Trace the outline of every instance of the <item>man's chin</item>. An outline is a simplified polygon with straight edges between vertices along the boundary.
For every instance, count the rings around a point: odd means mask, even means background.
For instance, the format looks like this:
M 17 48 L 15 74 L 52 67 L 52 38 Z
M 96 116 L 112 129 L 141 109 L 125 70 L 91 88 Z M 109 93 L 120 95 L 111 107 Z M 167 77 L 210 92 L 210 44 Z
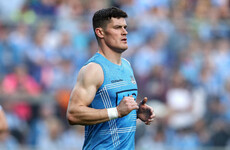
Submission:
M 112 50 L 118 53 L 122 53 L 128 49 L 128 46 L 123 46 L 121 47 L 117 48 L 119 47 L 115 48 L 116 47 L 111 48 Z
M 117 50 L 118 53 L 122 53 L 128 49 L 128 47 L 120 49 Z

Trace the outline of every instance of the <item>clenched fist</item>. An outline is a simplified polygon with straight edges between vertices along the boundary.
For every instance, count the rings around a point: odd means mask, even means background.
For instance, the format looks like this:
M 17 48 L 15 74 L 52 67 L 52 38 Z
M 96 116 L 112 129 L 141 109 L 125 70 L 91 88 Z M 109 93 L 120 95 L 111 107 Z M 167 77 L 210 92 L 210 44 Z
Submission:
M 125 97 L 124 96 L 120 103 L 117 107 L 118 114 L 119 118 L 120 118 L 129 114 L 132 110 L 137 109 L 135 110 L 139 109 L 139 107 L 132 95 L 131 96 Z

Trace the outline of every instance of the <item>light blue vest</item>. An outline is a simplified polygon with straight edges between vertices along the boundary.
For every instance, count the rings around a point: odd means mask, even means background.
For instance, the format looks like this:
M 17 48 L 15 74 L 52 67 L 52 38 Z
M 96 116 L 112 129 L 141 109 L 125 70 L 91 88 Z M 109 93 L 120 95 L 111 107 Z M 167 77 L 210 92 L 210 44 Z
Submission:
M 117 65 L 111 62 L 99 53 L 96 53 L 86 64 L 93 62 L 98 64 L 102 67 L 104 74 L 104 81 L 102 85 L 98 90 L 94 99 L 89 107 L 97 109 L 101 109 L 114 107 L 118 106 L 123 97 L 133 95 L 136 101 L 137 93 L 137 85 L 134 76 L 133 71 L 128 61 L 122 58 L 122 65 Z M 85 150 L 135 150 L 135 145 L 134 140 L 135 142 L 136 120 L 136 110 L 134 110 L 127 115 L 121 118 L 114 119 L 107 122 L 102 123 L 94 125 L 89 125 L 85 126 L 85 140 L 83 148 Z

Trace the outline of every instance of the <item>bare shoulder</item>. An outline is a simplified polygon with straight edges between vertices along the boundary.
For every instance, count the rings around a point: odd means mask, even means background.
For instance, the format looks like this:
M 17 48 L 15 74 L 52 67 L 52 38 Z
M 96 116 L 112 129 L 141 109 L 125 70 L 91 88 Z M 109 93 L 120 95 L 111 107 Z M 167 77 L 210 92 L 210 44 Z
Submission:
M 79 71 L 78 82 L 79 80 L 81 81 L 83 85 L 87 85 L 92 84 L 96 85 L 98 88 L 103 84 L 104 78 L 103 70 L 99 64 L 95 63 L 92 62 L 81 68 L 80 73 Z

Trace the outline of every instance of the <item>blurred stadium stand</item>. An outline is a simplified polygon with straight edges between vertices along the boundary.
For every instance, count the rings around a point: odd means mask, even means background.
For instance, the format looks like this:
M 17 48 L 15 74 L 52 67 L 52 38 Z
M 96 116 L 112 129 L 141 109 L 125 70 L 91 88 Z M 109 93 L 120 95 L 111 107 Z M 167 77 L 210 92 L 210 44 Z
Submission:
M 127 20 L 128 26 L 128 39 L 129 49 L 122 55 L 130 61 L 134 69 L 139 88 L 139 101 L 146 95 L 149 99 L 148 104 L 154 108 L 157 117 L 153 125 L 147 126 L 137 120 L 136 145 L 136 150 L 226 150 L 230 148 L 230 92 L 230 0 L 92 0 L 12 0 L 8 1 L 0 0 L 0 103 L 5 111 L 9 127 L 9 132 L 0 134 L 0 149 L 13 150 L 28 150 L 32 149 L 45 150 L 73 149 L 77 150 L 82 148 L 84 137 L 84 126 L 69 126 L 65 117 L 65 113 L 71 89 L 73 88 L 79 70 L 84 64 L 97 50 L 97 46 L 91 24 L 92 15 L 97 9 L 113 6 L 119 7 L 127 12 L 129 16 Z

